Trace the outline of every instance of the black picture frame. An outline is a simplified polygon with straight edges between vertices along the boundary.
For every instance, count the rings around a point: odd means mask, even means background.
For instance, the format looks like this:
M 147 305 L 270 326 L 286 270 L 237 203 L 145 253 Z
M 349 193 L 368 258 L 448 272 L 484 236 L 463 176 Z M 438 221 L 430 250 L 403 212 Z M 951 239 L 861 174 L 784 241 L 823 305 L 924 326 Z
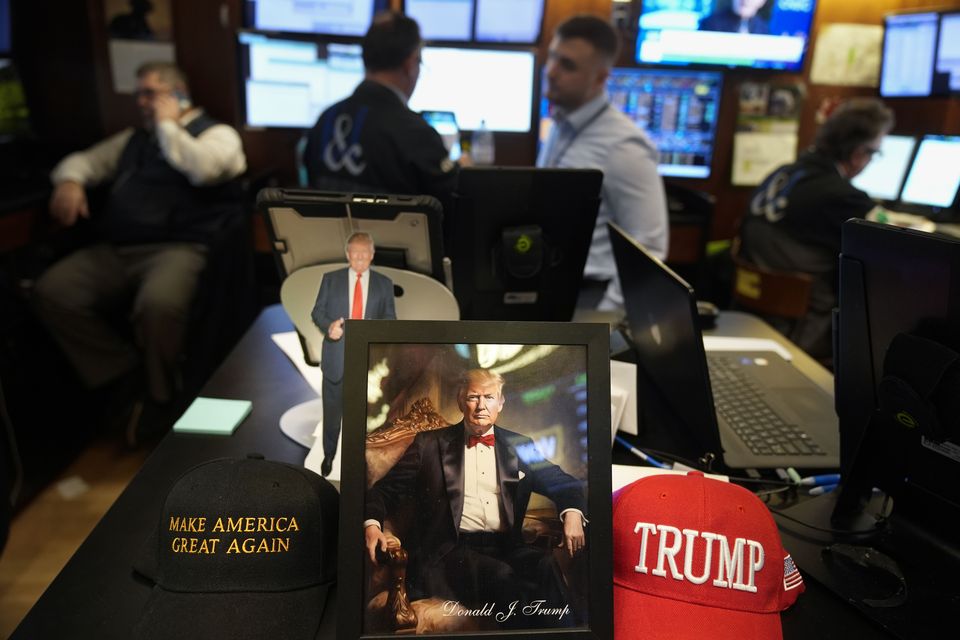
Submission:
M 401 633 L 373 623 L 370 602 L 378 597 L 378 588 L 369 588 L 372 567 L 363 539 L 368 484 L 392 465 L 389 455 L 377 447 L 391 439 L 385 435 L 413 429 L 409 416 L 427 411 L 417 396 L 429 398 L 446 423 L 457 423 L 456 387 L 461 373 L 491 359 L 491 352 L 507 358 L 488 368 L 500 371 L 505 379 L 503 415 L 496 424 L 536 439 L 537 453 L 550 460 L 551 453 L 571 462 L 565 470 L 586 486 L 586 549 L 569 561 L 564 583 L 577 593 L 566 602 L 576 626 L 560 627 L 550 612 L 519 613 L 527 604 L 494 603 L 486 612 L 470 609 L 466 615 L 474 626 L 457 632 L 444 629 L 422 633 L 434 637 L 476 638 L 489 637 L 517 638 L 532 634 L 542 638 L 612 638 L 612 566 L 609 329 L 607 324 L 473 321 L 450 322 L 378 321 L 346 321 L 345 334 L 344 408 L 342 438 L 344 469 L 341 481 L 337 635 L 339 639 L 391 638 Z M 394 463 L 414 439 L 408 434 L 391 443 Z M 511 626 L 493 622 L 492 614 L 509 610 L 517 613 Z M 552 549 L 555 539 L 543 536 L 551 542 L 543 547 L 559 568 L 563 559 Z M 533 510 L 531 500 L 524 515 L 527 524 Z M 555 507 L 548 521 L 558 524 Z M 371 440 L 367 433 L 379 433 Z

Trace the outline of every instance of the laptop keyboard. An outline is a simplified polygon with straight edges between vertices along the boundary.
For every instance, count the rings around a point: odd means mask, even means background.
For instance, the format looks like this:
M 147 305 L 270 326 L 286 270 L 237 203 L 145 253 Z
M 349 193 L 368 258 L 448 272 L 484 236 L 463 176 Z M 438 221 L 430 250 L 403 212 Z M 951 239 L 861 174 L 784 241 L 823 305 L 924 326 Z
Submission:
M 755 385 L 729 357 L 707 353 L 708 366 L 716 411 L 755 455 L 782 455 L 786 456 L 805 455 L 825 455 L 825 451 L 805 432 L 798 426 L 786 422 L 769 407 Z

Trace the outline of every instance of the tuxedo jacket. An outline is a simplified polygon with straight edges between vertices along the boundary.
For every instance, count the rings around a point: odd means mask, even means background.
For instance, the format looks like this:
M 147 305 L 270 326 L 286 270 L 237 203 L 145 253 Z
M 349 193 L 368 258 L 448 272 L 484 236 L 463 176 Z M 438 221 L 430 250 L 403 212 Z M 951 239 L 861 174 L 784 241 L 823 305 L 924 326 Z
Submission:
M 325 337 L 322 347 L 321 358 L 321 370 L 325 380 L 335 383 L 341 382 L 343 376 L 344 336 L 337 340 L 331 340 L 326 337 L 331 323 L 340 318 L 348 319 L 350 315 L 349 300 L 349 287 L 356 285 L 349 281 L 349 267 L 324 274 L 322 279 L 318 295 L 311 315 L 313 320 Z M 393 284 L 390 278 L 371 269 L 364 319 L 396 319 L 395 302 Z
M 396 465 L 367 492 L 365 505 L 366 519 L 375 519 L 381 523 L 388 514 L 387 507 L 414 500 L 416 519 L 412 531 L 405 533 L 404 546 L 411 554 L 412 570 L 422 570 L 435 564 L 456 546 L 464 502 L 464 478 L 463 465 L 465 434 L 464 423 L 418 434 Z M 523 435 L 495 426 L 495 452 L 501 500 L 501 517 L 506 518 L 505 525 L 517 544 L 521 542 L 521 530 L 531 493 L 536 492 L 551 498 L 559 512 L 572 508 L 587 514 L 583 483 L 540 455 L 531 439 Z

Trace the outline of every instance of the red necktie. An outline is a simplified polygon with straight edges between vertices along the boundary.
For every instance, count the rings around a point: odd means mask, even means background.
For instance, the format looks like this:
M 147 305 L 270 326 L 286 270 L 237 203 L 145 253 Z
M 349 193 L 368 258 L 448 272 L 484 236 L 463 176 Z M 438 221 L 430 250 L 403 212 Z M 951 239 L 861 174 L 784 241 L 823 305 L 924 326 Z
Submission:
M 354 290 L 351 314 L 350 315 L 350 319 L 363 319 L 363 298 L 361 280 L 362 274 L 358 274 Z
M 478 444 L 482 444 L 488 447 L 493 447 L 495 440 L 493 432 L 482 436 L 470 435 L 468 441 L 468 448 L 472 448 Z

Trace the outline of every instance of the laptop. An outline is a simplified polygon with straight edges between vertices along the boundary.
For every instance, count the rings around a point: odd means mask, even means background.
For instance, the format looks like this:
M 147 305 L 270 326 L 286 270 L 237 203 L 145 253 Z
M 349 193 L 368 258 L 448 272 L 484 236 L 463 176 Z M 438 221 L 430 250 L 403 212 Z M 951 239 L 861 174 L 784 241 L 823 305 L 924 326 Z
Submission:
M 613 223 L 607 224 L 623 292 L 628 327 L 640 367 L 645 371 L 669 407 L 696 442 L 699 452 L 715 454 L 730 469 L 796 467 L 810 469 L 839 469 L 839 430 L 832 397 L 774 351 L 726 351 L 706 352 L 697 320 L 696 301 L 692 287 Z

